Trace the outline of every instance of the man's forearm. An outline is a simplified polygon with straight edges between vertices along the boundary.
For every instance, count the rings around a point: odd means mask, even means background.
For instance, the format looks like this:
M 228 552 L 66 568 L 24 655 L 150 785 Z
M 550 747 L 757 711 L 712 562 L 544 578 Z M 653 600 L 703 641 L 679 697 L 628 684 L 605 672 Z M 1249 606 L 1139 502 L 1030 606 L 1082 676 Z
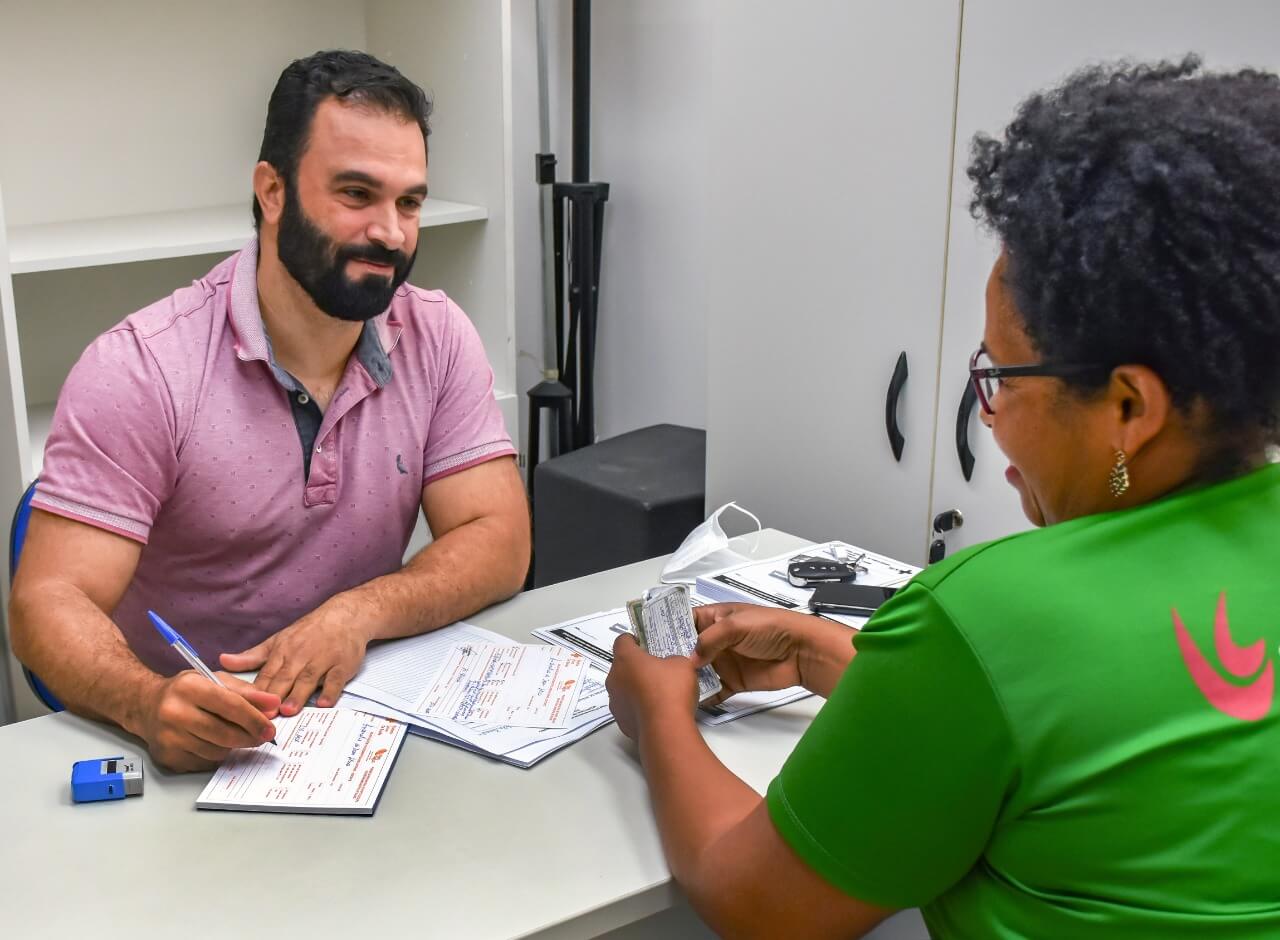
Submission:
M 87 717 L 110 721 L 135 734 L 139 734 L 146 700 L 164 680 L 139 661 L 114 623 L 80 590 L 71 584 L 49 583 L 31 586 L 13 596 L 10 611 L 15 656 L 36 674 L 68 710 Z
M 353 606 L 353 615 L 362 618 L 372 641 L 419 634 L 454 622 L 517 592 L 522 587 L 529 560 L 527 526 L 523 535 L 511 520 L 482 518 L 455 528 L 423 549 L 398 571 L 372 580 L 334 597 L 331 602 Z

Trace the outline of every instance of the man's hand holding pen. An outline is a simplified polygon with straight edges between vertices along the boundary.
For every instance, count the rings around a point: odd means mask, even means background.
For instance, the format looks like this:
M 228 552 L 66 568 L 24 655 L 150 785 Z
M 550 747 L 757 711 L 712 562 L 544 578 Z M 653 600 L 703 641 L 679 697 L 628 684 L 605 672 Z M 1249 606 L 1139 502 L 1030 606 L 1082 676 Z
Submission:
M 255 747 L 274 739 L 275 728 L 271 721 L 279 711 L 279 698 L 225 673 L 217 674 L 222 686 L 211 682 L 196 671 L 187 670 L 168 678 L 157 677 L 156 683 L 142 698 L 139 720 L 134 728 L 147 743 L 153 759 L 162 766 L 175 771 L 193 771 L 216 766 L 235 748 Z

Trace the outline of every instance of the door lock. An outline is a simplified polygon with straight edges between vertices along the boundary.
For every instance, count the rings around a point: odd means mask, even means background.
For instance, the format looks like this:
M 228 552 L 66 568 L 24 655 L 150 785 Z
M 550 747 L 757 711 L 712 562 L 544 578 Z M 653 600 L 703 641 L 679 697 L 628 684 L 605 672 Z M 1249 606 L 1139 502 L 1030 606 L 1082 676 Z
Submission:
M 942 512 L 935 516 L 932 524 L 934 533 L 940 535 L 953 529 L 957 529 L 963 526 L 963 516 L 961 512 L 953 509 Z
M 943 537 L 945 533 L 963 526 L 963 516 L 961 512 L 953 509 L 941 512 L 934 517 L 932 525 L 933 532 L 937 536 L 930 545 L 928 555 L 928 562 L 932 564 L 943 559 L 946 554 L 946 544 Z

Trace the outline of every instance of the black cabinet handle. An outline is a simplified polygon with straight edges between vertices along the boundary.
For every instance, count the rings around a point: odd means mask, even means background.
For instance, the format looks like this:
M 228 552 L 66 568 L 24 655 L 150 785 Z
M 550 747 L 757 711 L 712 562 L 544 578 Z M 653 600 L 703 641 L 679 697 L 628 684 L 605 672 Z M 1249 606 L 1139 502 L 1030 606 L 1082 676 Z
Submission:
M 969 427 L 971 414 L 976 401 L 976 391 L 971 380 L 966 380 L 966 387 L 958 409 L 955 434 L 957 451 L 963 476 L 966 481 L 971 480 L 975 462 L 975 458 L 969 443 Z
M 890 445 L 895 460 L 900 462 L 905 442 L 905 439 L 899 428 L 897 418 L 897 407 L 899 398 L 908 377 L 907 355 L 903 350 L 898 358 L 888 389 L 886 401 L 886 427 Z

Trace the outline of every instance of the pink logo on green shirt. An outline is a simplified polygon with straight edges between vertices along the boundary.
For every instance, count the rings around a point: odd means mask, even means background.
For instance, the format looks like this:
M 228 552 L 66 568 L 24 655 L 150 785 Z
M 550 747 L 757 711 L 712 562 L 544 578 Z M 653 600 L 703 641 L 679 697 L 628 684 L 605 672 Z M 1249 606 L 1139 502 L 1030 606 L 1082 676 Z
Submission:
M 1274 683 L 1273 664 L 1269 661 L 1253 681 L 1240 686 L 1222 677 L 1201 652 L 1174 607 L 1172 616 L 1180 652 L 1194 682 L 1212 706 L 1230 716 L 1247 721 L 1258 721 L 1269 712 L 1273 701 Z M 1219 596 L 1214 625 L 1214 637 L 1217 656 L 1224 669 L 1234 677 L 1243 678 L 1254 675 L 1262 666 L 1265 653 L 1265 640 L 1261 639 L 1247 646 L 1239 646 L 1231 637 L 1224 592 Z

